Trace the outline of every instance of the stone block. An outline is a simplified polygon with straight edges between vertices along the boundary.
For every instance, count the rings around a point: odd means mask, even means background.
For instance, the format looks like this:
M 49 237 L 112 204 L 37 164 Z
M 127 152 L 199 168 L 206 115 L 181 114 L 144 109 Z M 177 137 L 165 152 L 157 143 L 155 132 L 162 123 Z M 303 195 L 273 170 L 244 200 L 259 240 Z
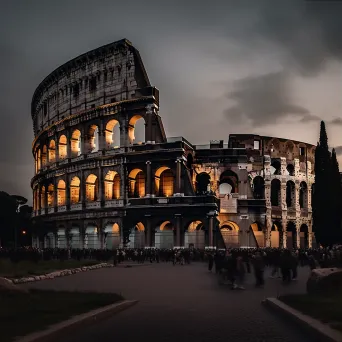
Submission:
M 316 269 L 312 271 L 310 276 L 307 282 L 307 293 L 310 294 L 321 295 L 334 294 L 341 293 L 342 287 L 342 269 L 336 268 L 322 268 L 320 269 Z

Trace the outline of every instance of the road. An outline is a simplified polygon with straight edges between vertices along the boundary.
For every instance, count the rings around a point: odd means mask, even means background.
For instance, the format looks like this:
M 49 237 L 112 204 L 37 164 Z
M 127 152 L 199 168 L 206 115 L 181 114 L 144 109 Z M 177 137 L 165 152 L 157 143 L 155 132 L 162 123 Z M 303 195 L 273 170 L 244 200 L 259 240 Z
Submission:
M 222 342 L 301 342 L 312 341 L 294 326 L 284 321 L 261 305 L 261 301 L 267 297 L 274 297 L 278 294 L 289 293 L 299 293 L 305 291 L 305 283 L 308 273 L 308 269 L 300 269 L 298 281 L 286 286 L 282 285 L 280 279 L 270 279 L 266 277 L 266 284 L 264 289 L 258 289 L 253 286 L 254 279 L 252 275 L 248 275 L 245 291 L 233 291 L 218 284 L 217 277 L 206 269 L 206 265 L 199 263 L 184 266 L 168 264 L 154 264 L 150 266 L 144 266 L 128 268 L 103 269 L 81 273 L 66 277 L 34 283 L 22 286 L 48 289 L 71 290 L 86 290 L 121 293 L 126 299 L 136 299 L 140 301 L 137 305 L 108 319 L 85 328 L 64 338 L 62 342 L 85 342 L 140 341 L 179 342 L 188 341 L 204 342 L 209 341 Z

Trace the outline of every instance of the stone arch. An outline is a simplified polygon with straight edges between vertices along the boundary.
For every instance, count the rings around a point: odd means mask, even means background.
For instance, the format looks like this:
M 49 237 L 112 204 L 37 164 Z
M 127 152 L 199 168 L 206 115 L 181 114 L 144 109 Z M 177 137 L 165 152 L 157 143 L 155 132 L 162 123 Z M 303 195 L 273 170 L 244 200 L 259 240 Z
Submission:
M 61 179 L 61 180 L 58 181 L 57 186 L 57 200 L 58 206 L 62 206 L 66 205 L 66 185 L 65 181 Z
M 184 239 L 184 244 L 186 248 L 188 248 L 192 246 L 195 248 L 204 249 L 205 247 L 205 234 L 204 225 L 202 221 L 201 220 L 191 221 L 188 225 L 187 223 Z
M 163 166 L 159 168 L 158 168 L 155 173 L 155 192 L 157 196 L 162 197 L 169 197 L 173 195 L 174 193 L 174 176 L 172 171 L 169 167 Z
M 264 199 L 265 197 L 265 183 L 264 178 L 260 176 L 257 176 L 253 178 L 253 195 L 255 199 Z
M 286 184 L 286 203 L 288 208 L 295 208 L 296 203 L 295 200 L 295 183 L 292 181 L 288 181 Z
M 293 141 L 290 140 L 286 142 L 285 146 L 287 157 L 286 159 L 291 160 L 292 160 L 294 155 L 295 145 L 293 142 Z
M 54 197 L 55 199 L 55 191 L 54 184 L 52 183 L 50 183 L 47 188 L 47 206 L 50 207 L 54 207 L 55 203 L 53 202 L 55 202 Z
M 82 244 L 80 231 L 80 227 L 77 225 L 73 223 L 72 222 L 71 228 L 69 233 L 70 243 L 70 248 L 75 249 L 79 249 L 83 247 Z
M 71 146 L 71 157 L 73 158 L 78 157 L 81 153 L 81 131 L 78 129 L 74 129 L 71 136 L 71 142 L 70 140 Z
M 114 249 L 119 247 L 120 245 L 120 227 L 118 223 L 116 222 L 108 221 L 104 228 L 104 245 L 106 249 Z
M 98 197 L 98 177 L 94 174 L 90 174 L 86 179 L 86 199 L 88 202 L 97 201 Z
M 281 163 L 280 159 L 274 158 L 272 158 L 271 161 L 271 165 L 270 169 L 271 175 L 281 175 Z
M 219 188 L 219 194 L 222 195 L 228 195 L 232 193 L 238 193 L 238 176 L 234 172 L 230 170 L 226 170 L 220 175 Z
M 131 170 L 128 177 L 129 185 L 129 196 L 133 198 L 140 198 L 145 196 L 146 192 L 146 185 L 145 187 L 146 181 L 144 172 L 140 169 L 134 169 L 132 170 Z
M 48 155 L 47 146 L 45 145 L 43 145 L 41 155 L 41 163 L 42 167 L 46 166 L 47 165 L 47 161 Z
M 261 248 L 265 247 L 265 238 L 264 229 L 263 225 L 259 222 L 255 222 L 250 225 L 249 234 L 249 238 L 251 234 L 253 234 L 257 243 L 258 247 Z M 251 246 L 250 240 L 249 242 L 249 246 Z
M 271 182 L 271 205 L 276 207 L 281 206 L 281 183 L 279 179 L 273 179 Z
M 120 197 L 120 188 L 121 180 L 120 176 L 117 172 L 113 170 L 109 170 L 106 175 L 104 181 L 105 200 L 119 199 Z
M 308 248 L 309 246 L 309 230 L 307 224 L 303 223 L 300 228 L 300 248 Z
M 50 232 L 46 234 L 45 239 L 45 247 L 48 248 L 56 248 L 56 238 L 54 233 Z
M 59 160 L 63 160 L 67 158 L 67 138 L 63 133 L 59 138 L 58 146 L 58 150 L 59 156 L 58 155 Z
M 90 249 L 97 249 L 101 248 L 101 242 L 99 238 L 99 229 L 96 222 L 88 222 L 86 225 L 85 233 L 84 246 L 85 248 Z
M 303 180 L 300 184 L 299 197 L 299 204 L 301 209 L 307 209 L 308 207 L 308 190 L 307 183 L 304 181 Z
M 129 121 L 128 132 L 128 136 L 130 144 L 138 144 L 144 142 L 145 142 L 145 118 L 140 115 L 134 115 Z
M 286 236 L 287 240 L 286 242 L 286 246 L 288 249 L 292 249 L 297 247 L 297 234 L 296 223 L 292 221 L 288 221 L 286 229 Z
M 211 179 L 210 174 L 209 174 L 206 172 L 202 172 L 196 175 L 196 190 L 197 194 L 202 195 L 207 194 L 210 190 Z
M 71 204 L 75 204 L 80 202 L 80 184 L 81 182 L 79 177 L 75 176 L 71 179 L 70 186 L 70 198 Z
M 130 248 L 143 248 L 145 245 L 145 228 L 144 224 L 140 221 L 141 222 L 136 223 L 133 228 L 132 227 L 129 237 Z
M 280 146 L 280 142 L 277 138 L 273 138 L 268 142 L 267 146 L 267 150 L 272 153 L 275 152 L 279 152 Z
M 288 175 L 293 176 L 295 175 L 295 168 L 293 164 L 292 163 L 288 163 L 286 168 Z
M 107 149 L 118 148 L 120 147 L 120 124 L 118 120 L 112 119 L 107 122 L 105 130 L 105 135 L 106 147 Z
M 41 207 L 42 209 L 46 208 L 46 187 L 43 185 L 41 188 L 40 195 L 40 199 Z
M 50 163 L 52 163 L 56 162 L 56 145 L 55 140 L 51 139 L 53 140 L 50 140 L 49 144 L 48 155 L 49 153 L 48 159 Z
M 174 227 L 173 223 L 169 220 L 167 220 L 160 223 L 155 233 L 155 244 L 156 248 L 165 249 L 171 249 L 174 247 L 175 241 Z
M 283 236 L 282 229 L 282 225 L 281 221 L 273 221 L 272 224 L 270 235 L 270 246 L 276 248 L 282 247 L 283 244 L 282 243 Z
M 239 247 L 239 233 L 240 229 L 236 222 L 230 221 L 224 221 L 219 225 L 221 235 L 225 244 L 226 248 L 235 248 Z
M 85 146 L 88 153 L 91 152 L 91 153 L 100 151 L 99 150 L 99 127 L 95 124 L 89 125 L 85 139 Z

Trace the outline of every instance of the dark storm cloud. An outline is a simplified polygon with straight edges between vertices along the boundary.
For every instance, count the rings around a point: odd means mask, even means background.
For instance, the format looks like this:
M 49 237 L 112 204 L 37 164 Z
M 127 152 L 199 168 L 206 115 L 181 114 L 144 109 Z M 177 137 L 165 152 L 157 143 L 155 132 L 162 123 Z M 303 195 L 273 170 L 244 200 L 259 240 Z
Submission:
M 228 119 L 237 122 L 248 122 L 255 127 L 267 125 L 273 125 L 282 121 L 285 117 L 289 116 L 302 121 L 319 119 L 310 114 L 308 110 L 292 102 L 288 90 L 288 76 L 282 72 L 272 73 L 255 77 L 250 77 L 237 81 L 234 85 L 234 90 L 228 93 L 227 97 L 236 103 L 224 112 Z
M 337 118 L 333 119 L 329 121 L 328 122 L 328 123 L 336 125 L 342 125 L 342 118 Z

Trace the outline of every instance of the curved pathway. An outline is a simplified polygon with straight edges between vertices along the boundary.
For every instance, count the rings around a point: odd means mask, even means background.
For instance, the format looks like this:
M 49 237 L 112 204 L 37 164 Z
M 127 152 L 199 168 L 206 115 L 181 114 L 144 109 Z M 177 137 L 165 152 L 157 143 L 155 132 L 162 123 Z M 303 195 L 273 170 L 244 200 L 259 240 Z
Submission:
M 299 269 L 299 281 L 284 287 L 278 279 L 266 279 L 266 285 L 264 289 L 254 289 L 253 284 L 253 275 L 248 275 L 246 291 L 233 291 L 223 286 L 218 285 L 217 277 L 209 272 L 204 264 L 195 264 L 182 266 L 169 264 L 154 264 L 146 267 L 118 268 L 104 269 L 78 274 L 72 276 L 39 282 L 21 286 L 38 288 L 68 290 L 87 290 L 104 292 L 108 291 L 120 293 L 127 299 L 137 299 L 141 302 L 132 308 L 95 325 L 84 328 L 80 331 L 64 338 L 62 342 L 84 342 L 141 341 L 180 342 L 184 341 L 247 342 L 301 342 L 312 341 L 293 326 L 267 310 L 260 304 L 265 297 L 274 297 L 281 293 L 301 292 L 305 291 L 305 283 L 308 273 L 308 269 Z

